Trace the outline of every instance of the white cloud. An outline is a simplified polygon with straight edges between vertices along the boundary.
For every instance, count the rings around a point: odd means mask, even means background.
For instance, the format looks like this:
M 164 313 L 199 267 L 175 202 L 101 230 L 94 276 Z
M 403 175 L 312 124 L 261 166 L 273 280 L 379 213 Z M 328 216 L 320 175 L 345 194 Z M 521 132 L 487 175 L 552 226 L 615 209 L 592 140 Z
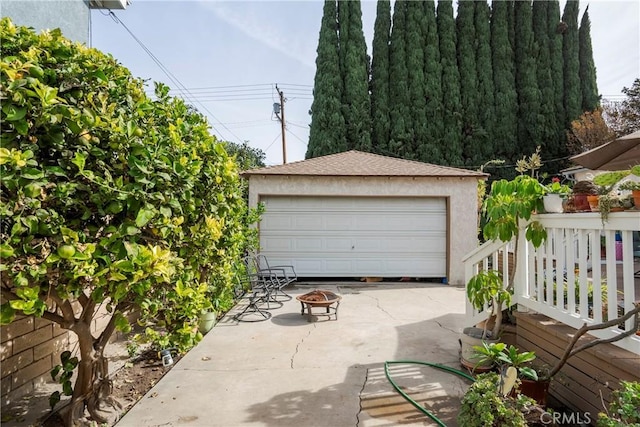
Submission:
M 282 8 L 269 8 L 269 2 L 210 2 L 206 1 L 201 3 L 213 12 L 217 18 L 230 25 L 254 40 L 310 68 L 315 70 L 315 51 L 318 33 L 306 27 L 304 32 L 293 32 L 295 28 L 283 21 L 281 16 L 275 14 L 276 10 L 282 12 Z M 295 14 L 288 14 L 291 19 L 295 19 Z M 296 3 L 290 3 L 292 7 Z M 315 33 L 315 38 L 311 33 Z

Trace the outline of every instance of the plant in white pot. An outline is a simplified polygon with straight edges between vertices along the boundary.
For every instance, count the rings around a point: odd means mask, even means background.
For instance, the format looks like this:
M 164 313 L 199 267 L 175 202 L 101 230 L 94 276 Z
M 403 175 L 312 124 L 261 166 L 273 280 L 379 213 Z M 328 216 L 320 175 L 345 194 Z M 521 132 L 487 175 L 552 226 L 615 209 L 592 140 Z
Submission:
M 551 183 L 543 187 L 544 192 L 543 201 L 545 213 L 563 213 L 563 200 L 572 192 L 568 185 L 560 183 L 560 178 L 554 177 Z
M 518 162 L 518 171 L 523 173 L 512 180 L 503 179 L 493 182 L 490 192 L 484 201 L 482 210 L 486 220 L 483 230 L 484 237 L 488 240 L 497 240 L 509 242 L 515 239 L 513 259 L 517 259 L 518 241 L 521 223 L 528 222 L 525 231 L 527 239 L 537 247 L 546 239 L 546 231 L 538 221 L 530 221 L 532 213 L 542 211 L 543 206 L 542 199 L 544 188 L 533 175 L 540 164 L 538 151 L 528 158 Z M 469 368 L 469 358 L 473 352 L 473 345 L 481 345 L 475 338 L 482 340 L 499 338 L 502 326 L 502 311 L 510 302 L 515 272 L 515 268 L 510 270 L 507 287 L 499 272 L 495 270 L 483 270 L 470 279 L 467 285 L 467 297 L 476 310 L 480 311 L 489 306 L 490 313 L 489 320 L 494 323 L 490 334 L 483 328 L 470 327 L 463 330 L 461 356 L 461 363 Z M 530 176 L 523 174 L 527 170 L 531 170 Z

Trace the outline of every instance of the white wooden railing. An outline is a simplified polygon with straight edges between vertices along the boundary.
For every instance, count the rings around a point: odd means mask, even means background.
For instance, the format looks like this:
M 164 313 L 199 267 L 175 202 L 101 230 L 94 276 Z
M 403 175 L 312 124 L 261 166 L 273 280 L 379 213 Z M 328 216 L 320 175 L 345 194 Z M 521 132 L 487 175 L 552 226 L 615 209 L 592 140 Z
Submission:
M 634 274 L 634 232 L 636 232 L 636 252 L 638 235 L 640 231 L 640 211 L 627 211 L 610 214 L 607 222 L 603 223 L 598 213 L 552 214 L 535 215 L 532 219 L 540 222 L 547 231 L 548 237 L 541 247 L 534 249 L 521 232 L 518 246 L 515 275 L 513 282 L 513 304 L 518 304 L 519 310 L 538 312 L 575 328 L 616 318 L 634 308 L 634 302 L 640 301 L 640 294 L 636 293 L 635 281 L 640 281 Z M 487 242 L 464 258 L 466 282 L 481 269 L 501 269 L 506 288 L 509 286 L 508 273 L 515 243 Z M 624 323 L 624 330 L 618 327 L 590 332 L 598 338 L 611 338 L 633 327 L 633 318 Z M 634 335 L 617 341 L 616 345 L 640 355 L 640 337 Z M 467 321 L 471 326 L 488 317 L 487 311 L 476 312 L 467 301 Z M 616 233 L 620 238 L 616 244 Z M 601 254 L 601 244 L 604 250 Z

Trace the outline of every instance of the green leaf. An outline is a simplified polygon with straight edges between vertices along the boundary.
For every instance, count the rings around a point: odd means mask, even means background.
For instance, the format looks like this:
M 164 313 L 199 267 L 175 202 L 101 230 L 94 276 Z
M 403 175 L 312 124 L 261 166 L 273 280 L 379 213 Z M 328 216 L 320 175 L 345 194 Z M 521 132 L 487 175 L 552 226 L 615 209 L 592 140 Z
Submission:
M 38 286 L 36 286 L 32 288 L 30 287 L 21 287 L 16 289 L 16 295 L 20 298 L 24 300 L 34 300 L 38 298 L 38 296 L 40 289 Z
M 56 365 L 50 372 L 52 380 L 56 381 L 56 379 L 58 375 L 62 368 L 62 365 Z
M 75 157 L 72 161 L 72 163 L 76 165 L 79 169 L 81 173 L 84 169 L 86 161 L 86 155 L 82 153 L 78 152 L 77 152 Z
M 70 351 L 66 350 L 67 351 L 62 352 L 60 356 L 60 359 L 63 364 L 64 364 L 70 359 L 72 354 Z
M 131 261 L 127 260 L 120 260 L 118 261 L 117 261 L 112 264 L 112 268 L 116 269 L 120 271 L 129 272 L 133 272 L 135 271 L 135 267 L 133 263 Z
M 536 371 L 532 368 L 528 367 L 521 367 L 520 369 L 520 373 L 525 377 L 532 379 L 536 381 L 538 380 L 538 376 Z
M 5 325 L 10 324 L 13 320 L 15 317 L 15 311 L 11 306 L 9 303 L 5 303 L 1 305 L 0 306 L 0 324 Z
M 6 114 L 5 120 L 9 121 L 15 121 L 22 120 L 26 115 L 26 109 L 23 107 L 19 107 L 12 105 L 7 105 L 7 108 L 3 108 L 3 110 Z
M 14 253 L 14 249 L 8 244 L 4 243 L 0 245 L 0 257 L 4 259 L 5 258 L 9 258 L 13 256 L 15 252 Z
M 33 301 L 13 300 L 9 301 L 10 306 L 14 309 L 14 310 L 26 312 L 32 309 L 34 305 Z
M 142 227 L 148 223 L 155 215 L 155 210 L 154 210 L 147 207 L 140 209 L 135 222 L 137 227 Z
M 67 396 L 71 396 L 73 393 L 73 389 L 70 381 L 65 381 L 63 384 L 63 393 Z
M 77 366 L 79 361 L 77 357 L 71 357 L 65 361 L 63 365 L 63 369 L 68 372 L 73 371 Z
M 25 120 L 21 120 L 13 123 L 15 127 L 19 134 L 24 136 L 28 134 L 29 128 L 28 124 Z
M 44 172 L 40 170 L 33 168 L 25 168 L 21 170 L 21 177 L 27 179 L 32 180 L 39 179 L 44 177 Z
M 116 328 L 116 329 L 124 333 L 127 333 L 131 331 L 131 326 L 127 318 L 120 312 L 119 312 L 115 314 L 116 318 L 115 320 Z
M 61 399 L 61 395 L 59 391 L 56 391 L 52 393 L 49 398 L 49 404 L 51 409 L 52 409 L 59 403 Z
M 110 280 L 115 281 L 122 281 L 127 279 L 127 276 L 126 276 L 121 273 L 112 271 L 110 275 L 109 276 Z
M 130 236 L 135 235 L 140 233 L 140 229 L 136 227 L 130 225 L 125 227 L 125 234 Z

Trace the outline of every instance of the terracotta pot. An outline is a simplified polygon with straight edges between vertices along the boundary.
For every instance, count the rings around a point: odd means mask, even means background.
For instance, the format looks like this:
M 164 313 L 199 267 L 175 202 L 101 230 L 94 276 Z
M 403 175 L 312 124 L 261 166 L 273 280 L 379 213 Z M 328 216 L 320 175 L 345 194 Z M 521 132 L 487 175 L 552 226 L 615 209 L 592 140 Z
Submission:
M 576 212 L 580 212 L 591 211 L 591 209 L 586 194 L 575 194 L 573 197 L 575 209 Z
M 529 379 L 521 379 L 520 392 L 521 393 L 535 400 L 541 407 L 546 408 L 547 399 L 550 380 L 543 381 L 539 380 L 538 381 Z
M 599 195 L 588 195 L 587 198 L 588 203 L 592 212 L 598 212 L 599 210 L 598 203 L 599 199 Z
M 640 190 L 634 190 L 632 191 L 632 195 L 634 202 L 634 204 L 635 208 L 640 210 Z

